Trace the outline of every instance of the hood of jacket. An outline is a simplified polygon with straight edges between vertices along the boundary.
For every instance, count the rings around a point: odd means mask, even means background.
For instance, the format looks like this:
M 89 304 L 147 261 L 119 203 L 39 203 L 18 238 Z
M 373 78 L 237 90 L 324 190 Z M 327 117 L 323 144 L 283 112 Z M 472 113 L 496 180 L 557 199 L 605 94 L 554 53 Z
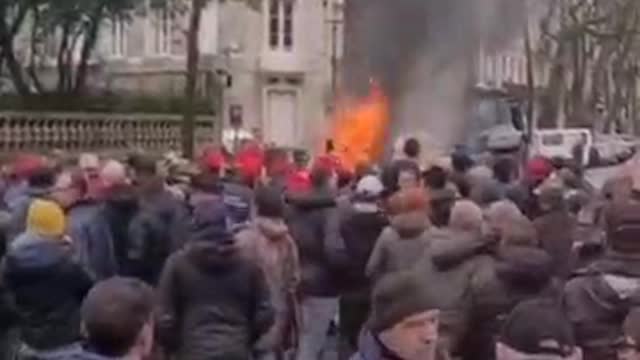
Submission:
M 186 251 L 189 258 L 198 268 L 204 271 L 220 271 L 228 268 L 237 261 L 239 250 L 233 239 L 218 241 L 207 241 L 201 240 L 190 243 L 187 247 Z
M 267 239 L 274 242 L 281 241 L 287 238 L 288 232 L 288 228 L 284 220 L 280 219 L 269 218 L 263 217 L 257 217 L 255 221 L 258 229 Z
M 537 248 L 520 246 L 506 246 L 498 250 L 496 268 L 496 274 L 498 278 L 508 284 L 518 288 L 533 289 L 531 290 L 538 291 L 545 287 L 550 282 L 552 275 L 552 258 L 543 250 Z
M 476 255 L 480 254 L 487 253 L 491 245 L 481 237 L 468 232 L 446 229 L 444 230 L 431 231 L 430 235 L 433 239 L 430 251 L 431 253 L 431 259 L 434 265 L 438 270 L 443 271 L 453 268 Z
M 391 218 L 391 226 L 398 234 L 402 239 L 413 238 L 420 235 L 426 231 L 429 226 L 429 220 L 427 214 L 422 211 L 413 211 L 407 213 L 396 215 Z
M 61 241 L 44 238 L 28 232 L 26 232 L 14 240 L 6 256 L 6 271 L 9 273 L 19 273 L 23 276 L 34 275 L 38 275 L 50 272 L 51 269 L 66 261 L 71 254 L 71 247 L 66 243 Z

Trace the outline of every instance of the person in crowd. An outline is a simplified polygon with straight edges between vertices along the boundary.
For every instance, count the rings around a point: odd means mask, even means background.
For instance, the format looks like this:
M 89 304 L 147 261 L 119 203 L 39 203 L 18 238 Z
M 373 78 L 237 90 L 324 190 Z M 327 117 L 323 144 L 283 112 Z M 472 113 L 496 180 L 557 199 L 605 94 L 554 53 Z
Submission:
M 443 166 L 439 165 L 434 165 L 424 173 L 424 182 L 431 198 L 430 202 L 431 214 L 430 220 L 435 227 L 444 227 L 448 226 L 452 206 L 455 202 L 457 195 L 454 184 L 449 183 L 447 172 Z
M 311 182 L 309 168 L 309 156 L 306 151 L 298 149 L 293 152 L 293 161 L 294 167 L 292 172 L 287 176 L 287 191 L 294 192 L 303 192 L 311 190 Z
M 460 343 L 466 330 L 468 314 L 474 295 L 477 291 L 477 285 L 480 281 L 476 275 L 488 272 L 481 267 L 489 267 L 493 264 L 489 255 L 492 242 L 485 242 L 481 236 L 483 223 L 482 212 L 472 201 L 457 201 L 452 210 L 451 220 L 449 226 L 441 231 L 429 233 L 431 244 L 424 255 L 416 265 L 415 270 L 421 278 L 422 286 L 438 295 L 439 305 L 441 312 L 440 346 L 446 353 L 458 355 Z
M 383 231 L 376 243 L 366 267 L 366 275 L 375 282 L 388 273 L 407 269 L 412 267 L 423 255 L 430 244 L 428 233 L 430 227 L 429 214 L 429 198 L 424 189 L 416 188 L 411 190 L 403 190 L 392 196 L 389 200 L 390 221 L 391 225 Z
M 78 166 L 81 172 L 87 187 L 87 192 L 86 197 L 95 200 L 100 199 L 101 181 L 100 176 L 101 162 L 99 156 L 93 153 L 82 153 L 78 160 Z
M 232 176 L 226 178 L 223 184 L 223 192 L 222 197 L 224 202 L 230 211 L 232 224 L 234 228 L 234 231 L 239 231 L 248 225 L 255 210 L 254 197 L 254 191 L 242 179 L 246 177 L 241 172 L 241 168 L 234 169 L 237 173 Z
M 113 160 L 108 160 L 101 171 L 101 177 L 103 184 L 102 192 L 104 200 L 96 216 L 106 222 L 108 231 L 92 233 L 89 241 L 93 246 L 98 246 L 90 251 L 94 254 L 104 257 L 100 264 L 100 268 L 95 270 L 97 278 L 102 279 L 118 274 L 128 275 L 136 271 L 131 263 L 129 250 L 132 245 L 130 226 L 132 221 L 138 212 L 138 200 L 133 187 L 127 175 L 126 167 L 120 162 Z
M 536 190 L 552 173 L 554 169 L 551 163 L 548 159 L 541 157 L 537 157 L 530 160 L 525 166 L 523 177 L 521 181 L 521 185 L 523 189 L 524 199 L 523 204 L 517 204 L 525 215 L 529 218 L 534 219 L 541 215 L 541 212 L 536 194 L 535 195 Z
M 438 309 L 439 302 L 436 294 L 429 291 L 423 286 L 420 278 L 410 271 L 404 271 L 388 275 L 374 287 L 372 298 L 372 311 L 359 342 L 358 351 L 351 360 L 432 360 L 442 358 L 438 349 L 440 313 Z
M 187 209 L 184 205 L 165 189 L 164 179 L 158 172 L 157 161 L 151 156 L 139 156 L 135 162 L 133 170 L 135 174 L 136 197 L 138 201 L 138 207 L 127 229 L 129 242 L 127 249 L 127 275 L 139 278 L 151 284 L 156 284 L 165 261 L 172 252 L 181 247 L 186 239 L 188 231 Z
M 32 202 L 28 211 L 26 223 L 26 231 L 11 244 L 4 261 L 2 281 L 15 300 L 15 306 L 20 317 L 19 326 L 21 342 L 18 359 L 45 359 L 59 352 L 69 350 L 80 338 L 80 305 L 92 285 L 91 279 L 81 266 L 74 262 L 70 244 L 65 236 L 65 216 L 63 211 L 55 202 L 37 199 Z
M 291 234 L 298 247 L 300 257 L 302 277 L 299 290 L 301 299 L 302 325 L 297 360 L 318 360 L 323 347 L 331 321 L 338 310 L 338 298 L 339 292 L 337 278 L 347 262 L 343 241 L 340 236 L 339 225 L 339 213 L 336 204 L 336 195 L 335 174 L 332 167 L 323 162 L 317 162 L 311 171 L 312 191 L 299 194 L 288 194 L 289 212 L 287 219 Z
M 257 189 L 256 196 L 257 216 L 247 228 L 236 235 L 238 248 L 252 260 L 259 264 L 265 275 L 270 291 L 272 303 L 276 313 L 275 322 L 271 328 L 258 343 L 258 351 L 264 352 L 266 356 L 273 355 L 277 358 L 281 359 L 289 348 L 297 343 L 295 336 L 300 326 L 299 311 L 297 301 L 297 290 L 300 280 L 300 270 L 297 247 L 290 235 L 284 219 L 285 204 L 282 194 L 271 188 Z
M 59 352 L 46 360 L 114 360 L 121 359 L 142 360 L 149 359 L 152 351 L 154 331 L 153 312 L 153 289 L 138 279 L 115 277 L 98 283 L 91 289 L 83 302 L 81 311 L 83 328 L 85 332 L 85 340 L 78 346 Z
M 473 167 L 474 163 L 464 147 L 456 147 L 451 156 L 452 172 L 448 175 L 451 181 L 456 187 L 461 197 L 468 198 L 471 193 L 471 186 L 468 174 L 469 170 Z
M 534 220 L 534 224 L 542 247 L 553 259 L 553 272 L 556 277 L 560 279 L 566 279 L 570 275 L 572 259 L 571 258 L 575 237 L 576 221 L 574 217 L 569 213 L 565 198 L 565 192 L 562 186 L 550 185 L 541 187 L 538 197 L 538 201 L 543 215 Z
M 401 189 L 405 189 L 414 186 L 419 186 L 421 171 L 418 163 L 421 149 L 420 142 L 414 138 L 409 138 L 404 143 L 402 156 L 394 160 L 383 168 L 381 178 L 386 190 L 389 195 L 394 193 Z
M 244 121 L 241 112 L 243 111 L 238 107 L 232 109 L 232 112 L 236 112 L 238 113 L 231 114 L 229 122 L 230 124 L 229 128 L 224 129 L 223 134 L 223 144 L 226 151 L 232 154 L 239 150 L 243 141 L 248 140 L 253 140 L 254 136 L 250 131 L 244 128 Z
M 274 320 L 274 312 L 265 276 L 257 263 L 242 256 L 228 225 L 228 211 L 221 201 L 206 201 L 199 204 L 193 211 L 192 233 L 185 248 L 174 253 L 167 261 L 162 274 L 158 290 L 159 303 L 158 326 L 161 342 L 169 354 L 183 360 L 246 360 L 252 356 L 258 342 L 272 327 Z
M 27 172 L 26 187 L 21 195 L 11 203 L 14 205 L 9 208 L 11 216 L 11 222 L 7 234 L 7 236 L 10 241 L 25 230 L 25 222 L 28 210 L 32 202 L 37 199 L 43 199 L 47 197 L 55 182 L 55 172 L 44 159 L 38 161 L 33 158 L 33 163 Z
M 388 220 L 381 207 L 384 186 L 376 176 L 368 175 L 361 178 L 357 185 L 349 207 L 341 217 L 340 233 L 344 241 L 349 261 L 348 269 L 343 273 L 341 282 L 340 313 L 340 324 L 341 358 L 349 358 L 355 351 L 360 330 L 369 315 L 370 305 L 371 284 L 365 273 L 366 265 L 376 242 L 382 232 L 389 224 Z
M 34 173 L 47 166 L 45 157 L 33 154 L 19 154 L 14 160 L 7 170 L 8 176 L 3 198 L 4 204 L 10 211 L 14 211 L 17 207 L 24 206 L 23 202 L 29 197 L 28 184 L 29 177 Z
M 582 360 L 582 350 L 577 346 L 571 325 L 557 300 L 546 298 L 540 298 L 522 302 L 510 313 L 501 330 L 496 346 L 496 360 L 521 360 L 534 359 L 557 360 Z
M 559 291 L 554 283 L 551 270 L 552 258 L 543 250 L 539 249 L 539 245 L 533 225 L 529 220 L 521 216 L 510 221 L 503 227 L 500 241 L 492 254 L 493 265 L 481 268 L 483 272 L 476 274 L 477 283 L 475 299 L 470 314 L 468 331 L 462 344 L 463 359 L 489 359 L 494 358 L 494 346 L 495 340 L 505 316 L 519 303 L 525 300 L 543 297 L 555 299 L 559 298 Z
M 66 212 L 67 220 L 67 233 L 71 239 L 76 259 L 95 279 L 101 270 L 109 266 L 102 263 L 110 257 L 98 251 L 101 247 L 101 243 L 107 243 L 110 249 L 107 223 L 103 219 L 96 215 L 100 208 L 100 204 L 94 197 L 89 194 L 89 187 L 84 172 L 79 169 L 70 169 L 59 174 L 51 196 Z M 96 238 L 98 243 L 92 243 Z
M 632 198 L 625 201 L 614 201 L 605 214 L 605 224 L 608 250 L 602 259 L 596 261 L 588 267 L 577 272 L 575 277 L 566 284 L 564 291 L 564 300 L 565 308 L 574 329 L 579 346 L 583 349 L 585 359 L 616 359 L 615 343 L 623 336 L 622 325 L 625 317 L 632 308 L 640 304 L 640 264 L 638 256 L 640 249 L 637 245 L 637 239 L 640 234 L 640 203 Z

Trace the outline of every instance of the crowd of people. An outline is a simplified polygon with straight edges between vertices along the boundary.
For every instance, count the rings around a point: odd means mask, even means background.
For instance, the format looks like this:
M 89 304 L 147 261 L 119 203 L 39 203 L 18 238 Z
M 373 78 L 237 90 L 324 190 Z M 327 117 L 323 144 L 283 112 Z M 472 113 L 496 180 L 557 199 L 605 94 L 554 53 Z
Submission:
M 76 158 L 21 154 L 6 165 L 1 185 L 0 354 L 1 359 L 42 360 L 176 359 L 181 360 L 318 360 L 322 359 L 399 360 L 640 359 L 640 165 L 633 160 L 601 190 L 592 188 L 572 162 L 536 157 L 523 166 L 510 155 L 497 154 L 478 163 L 462 148 L 456 148 L 450 156 L 424 163 L 419 141 L 408 138 L 400 156 L 384 164 L 363 164 L 347 170 L 332 152 L 312 158 L 304 151 L 266 150 L 253 141 L 245 141 L 235 154 L 208 148 L 192 163 L 171 154 L 160 158 L 138 152 L 120 161 L 88 153 Z

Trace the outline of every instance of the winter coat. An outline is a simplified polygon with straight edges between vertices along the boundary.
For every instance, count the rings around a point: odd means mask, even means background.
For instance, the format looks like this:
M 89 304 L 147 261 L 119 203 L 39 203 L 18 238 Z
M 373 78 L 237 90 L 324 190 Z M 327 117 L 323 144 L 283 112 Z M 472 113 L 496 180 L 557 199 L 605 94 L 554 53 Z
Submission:
M 339 213 L 334 196 L 328 190 L 317 190 L 303 196 L 289 197 L 288 201 L 290 205 L 286 219 L 291 235 L 296 243 L 299 252 L 301 269 L 301 282 L 299 291 L 302 296 L 333 297 L 338 295 L 337 277 L 340 269 L 344 267 L 347 262 L 343 241 L 340 235 L 339 226 Z
M 605 258 L 576 273 L 576 276 L 565 285 L 563 303 L 576 335 L 577 345 L 583 349 L 586 359 L 616 359 L 613 344 L 623 336 L 622 325 L 630 307 L 640 306 L 640 257 L 636 255 L 625 255 L 613 253 L 608 253 Z
M 91 243 L 96 244 L 101 251 L 95 250 L 95 252 L 108 252 L 109 245 L 113 247 L 113 251 L 115 262 L 115 267 L 120 275 L 130 275 L 135 273 L 129 255 L 131 243 L 130 225 L 138 212 L 138 201 L 131 188 L 122 188 L 109 195 L 101 207 L 96 216 L 102 219 L 106 225 L 106 232 L 103 233 L 101 226 L 95 225 L 94 231 L 96 231 L 95 238 L 92 238 Z M 110 239 L 107 242 L 107 235 Z
M 82 301 L 92 285 L 89 275 L 81 267 L 73 261 L 70 246 L 62 241 L 41 238 L 26 232 L 19 243 L 12 244 L 7 254 L 4 265 L 3 278 L 9 291 L 13 294 L 17 310 L 21 318 L 20 323 L 22 341 L 32 348 L 40 350 L 52 349 L 71 344 L 80 339 L 80 308 Z
M 553 259 L 552 269 L 555 276 L 561 279 L 565 279 L 570 275 L 571 269 L 571 256 L 575 238 L 576 224 L 574 217 L 565 210 L 558 210 L 546 214 L 534 220 L 534 223 L 541 246 Z
M 295 298 L 298 285 L 300 281 L 300 269 L 297 248 L 283 220 L 258 217 L 250 227 L 236 235 L 238 248 L 251 260 L 256 262 L 264 272 L 270 292 L 272 304 L 276 313 L 275 322 L 268 333 L 260 341 L 259 347 L 271 350 L 282 347 L 292 326 L 300 326 L 296 323 L 298 311 L 296 307 Z
M 476 275 L 481 281 L 477 286 L 474 303 L 471 309 L 468 331 L 461 347 L 464 351 L 463 359 L 491 359 L 495 357 L 495 343 L 503 322 L 516 305 L 525 300 L 542 297 L 559 298 L 559 292 L 552 279 L 551 267 L 552 259 L 542 250 L 532 247 L 508 246 L 499 249 L 493 257 L 494 263 L 493 267 L 482 267 L 487 273 Z
M 167 261 L 158 289 L 160 305 L 159 326 L 160 337 L 165 346 L 182 360 L 245 360 L 249 358 L 256 342 L 271 328 L 274 320 L 274 313 L 264 275 L 258 266 L 240 255 L 235 244 L 220 243 L 204 241 L 197 241 L 187 244 L 186 248 L 172 255 Z
M 412 212 L 406 214 L 398 215 L 393 218 L 390 226 L 383 231 L 376 243 L 370 257 L 366 267 L 366 274 L 374 283 L 384 275 L 392 272 L 410 269 L 425 255 L 425 251 L 430 244 L 431 240 L 429 232 L 438 230 L 428 230 L 428 219 L 426 213 L 422 212 Z
M 390 350 L 385 347 L 368 329 L 364 329 L 359 339 L 358 352 L 351 357 L 351 360 L 397 360 L 400 358 Z M 423 359 L 426 360 L 443 360 L 449 358 L 441 352 L 437 350 L 434 359 Z
M 375 204 L 362 204 L 356 203 L 341 216 L 340 232 L 344 241 L 345 247 L 349 260 L 348 267 L 344 273 L 340 283 L 344 293 L 348 293 L 351 297 L 357 297 L 365 301 L 369 299 L 370 287 L 370 281 L 365 274 L 366 266 L 376 243 L 382 232 L 389 224 L 385 215 L 379 210 Z
M 232 222 L 235 227 L 242 226 L 250 221 L 254 211 L 253 200 L 253 191 L 247 186 L 237 183 L 229 182 L 224 184 L 223 195 L 223 200 L 226 206 L 229 208 Z
M 101 204 L 91 201 L 83 201 L 73 205 L 67 212 L 68 225 L 67 232 L 71 239 L 74 251 L 74 256 L 76 260 L 94 279 L 99 280 L 105 279 L 116 274 L 117 270 L 112 238 L 107 223 L 101 215 Z
M 127 247 L 127 275 L 137 277 L 151 284 L 156 284 L 166 260 L 172 252 L 182 247 L 188 236 L 188 227 L 189 223 L 187 210 L 185 206 L 167 191 L 161 190 L 157 193 L 140 197 L 138 210 L 131 222 L 128 229 L 129 243 Z

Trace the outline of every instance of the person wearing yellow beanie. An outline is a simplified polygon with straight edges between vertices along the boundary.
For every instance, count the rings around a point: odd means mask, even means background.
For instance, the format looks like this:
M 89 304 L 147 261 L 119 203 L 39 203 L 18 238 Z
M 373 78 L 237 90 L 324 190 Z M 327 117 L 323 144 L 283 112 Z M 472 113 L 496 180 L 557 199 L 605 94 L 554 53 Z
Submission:
M 43 237 L 51 238 L 62 239 L 65 233 L 66 227 L 66 218 L 63 210 L 59 205 L 52 201 L 38 199 L 33 201 L 28 210 L 26 227 L 27 231 Z

